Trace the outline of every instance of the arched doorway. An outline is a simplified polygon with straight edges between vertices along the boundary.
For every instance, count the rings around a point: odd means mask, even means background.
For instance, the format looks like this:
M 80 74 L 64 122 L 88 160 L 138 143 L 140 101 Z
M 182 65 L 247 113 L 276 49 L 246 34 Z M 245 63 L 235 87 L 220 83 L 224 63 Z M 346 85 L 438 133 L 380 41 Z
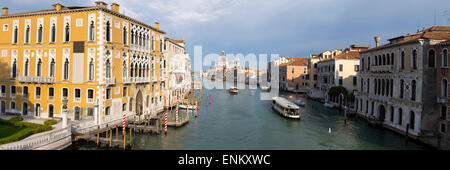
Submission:
M 40 105 L 41 104 L 37 103 L 35 109 L 35 115 L 36 117 L 40 117 Z
M 23 114 L 22 112 L 23 115 L 27 115 L 28 109 L 28 104 L 24 102 L 23 105 L 22 110 Z
M 136 108 L 136 115 L 142 115 L 143 109 L 143 96 L 141 91 L 139 90 L 136 97 L 136 106 L 135 104 Z
M 385 113 L 386 111 L 384 106 L 382 105 L 380 105 L 379 108 L 379 117 L 378 117 L 380 121 L 384 121 L 385 119 Z
M 51 104 L 50 103 L 48 110 L 49 114 L 48 112 L 49 116 L 47 117 L 52 118 L 53 117 L 54 111 L 54 106 Z

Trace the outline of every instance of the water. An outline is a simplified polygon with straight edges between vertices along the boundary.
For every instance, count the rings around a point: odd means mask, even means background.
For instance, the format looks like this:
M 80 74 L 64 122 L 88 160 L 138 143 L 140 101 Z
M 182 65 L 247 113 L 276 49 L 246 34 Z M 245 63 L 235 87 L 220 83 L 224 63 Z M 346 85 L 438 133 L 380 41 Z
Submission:
M 344 122 L 344 113 L 333 109 L 325 108 L 322 104 L 306 99 L 299 95 L 285 94 L 279 94 L 289 100 L 301 99 L 306 102 L 306 107 L 301 107 L 302 119 L 298 120 L 288 119 L 280 115 L 271 109 L 271 101 L 260 100 L 260 89 L 241 89 L 238 95 L 230 95 L 227 90 L 203 90 L 203 102 L 196 118 L 191 113 L 191 121 L 183 127 L 177 128 L 169 127 L 167 135 L 153 135 L 135 134 L 134 149 L 143 150 L 248 150 L 268 150 L 276 149 L 285 150 L 378 150 L 427 149 L 411 141 L 405 144 L 404 137 L 384 129 L 371 127 L 364 121 L 357 118 L 348 118 L 346 126 Z M 98 149 L 92 144 L 85 144 L 75 149 Z M 210 107 L 206 107 L 206 94 L 212 94 L 212 102 Z M 180 115 L 186 115 L 186 110 L 179 110 Z M 328 132 L 331 127 L 331 133 Z

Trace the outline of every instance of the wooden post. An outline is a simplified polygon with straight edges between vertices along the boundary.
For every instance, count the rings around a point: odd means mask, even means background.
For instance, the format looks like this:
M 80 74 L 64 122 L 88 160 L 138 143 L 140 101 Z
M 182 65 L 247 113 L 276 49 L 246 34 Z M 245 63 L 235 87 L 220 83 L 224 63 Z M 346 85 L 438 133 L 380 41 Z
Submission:
M 108 134 L 109 128 L 107 123 L 106 127 L 105 138 L 109 137 L 108 136 Z
M 124 129 L 123 134 L 123 148 L 125 151 L 126 147 L 126 132 Z
M 410 127 L 409 122 L 406 127 L 405 141 L 407 144 L 408 142 L 409 128 Z
M 130 136 L 129 143 L 131 147 L 132 141 L 132 128 L 130 128 Z
M 100 136 L 99 132 L 100 126 L 98 126 L 97 133 L 97 146 L 99 146 L 99 134 Z
M 118 140 L 118 127 L 116 127 L 116 140 Z
M 110 135 L 109 138 L 110 136 L 109 146 L 112 147 L 112 130 L 110 130 Z

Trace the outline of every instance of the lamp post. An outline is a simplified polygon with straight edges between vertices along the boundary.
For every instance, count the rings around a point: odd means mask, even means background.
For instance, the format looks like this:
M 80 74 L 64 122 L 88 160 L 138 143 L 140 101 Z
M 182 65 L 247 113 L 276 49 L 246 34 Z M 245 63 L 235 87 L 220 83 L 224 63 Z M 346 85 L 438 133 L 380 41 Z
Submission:
M 68 99 L 66 97 L 62 100 L 63 102 L 63 117 L 62 128 L 66 128 L 68 125 L 68 106 L 67 108 Z

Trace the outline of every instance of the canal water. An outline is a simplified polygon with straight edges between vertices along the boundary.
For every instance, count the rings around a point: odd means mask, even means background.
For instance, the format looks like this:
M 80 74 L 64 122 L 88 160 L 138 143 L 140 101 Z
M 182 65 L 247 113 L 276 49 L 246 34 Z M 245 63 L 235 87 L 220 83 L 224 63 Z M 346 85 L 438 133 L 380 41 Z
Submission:
M 260 89 L 239 89 L 239 94 L 231 96 L 226 89 L 203 90 L 203 101 L 198 112 L 199 117 L 195 118 L 193 113 L 190 114 L 190 122 L 184 126 L 179 128 L 169 127 L 167 135 L 152 135 L 136 134 L 133 149 L 142 150 L 251 150 L 338 150 L 401 150 L 405 149 L 412 150 L 421 150 L 427 148 L 411 141 L 406 144 L 404 137 L 384 129 L 371 127 L 364 121 L 357 118 L 350 118 L 344 124 L 344 113 L 333 109 L 325 108 L 322 104 L 306 99 L 301 95 L 283 93 L 279 94 L 289 100 L 301 99 L 306 102 L 306 106 L 301 108 L 301 120 L 294 120 L 283 117 L 271 109 L 271 100 L 260 100 Z M 82 150 L 99 149 L 93 144 L 85 144 L 73 148 Z M 209 107 L 206 107 L 206 97 L 209 93 L 212 97 L 212 101 Z M 186 110 L 179 110 L 180 115 L 186 115 Z M 227 87 L 233 86 L 228 81 Z M 328 132 L 331 127 L 331 133 Z

